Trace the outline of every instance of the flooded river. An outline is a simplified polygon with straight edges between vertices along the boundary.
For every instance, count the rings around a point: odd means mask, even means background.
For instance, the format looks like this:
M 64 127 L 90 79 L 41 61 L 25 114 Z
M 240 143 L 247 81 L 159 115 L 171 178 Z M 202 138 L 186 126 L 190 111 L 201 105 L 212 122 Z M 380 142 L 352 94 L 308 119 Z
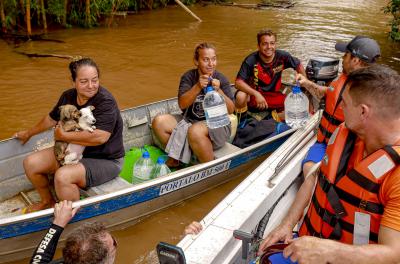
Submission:
M 400 44 L 394 44 L 387 38 L 388 24 L 391 17 L 382 13 L 381 8 L 386 4 L 387 0 L 298 0 L 292 9 L 279 9 L 257 10 L 223 6 L 194 6 L 190 8 L 204 21 L 200 24 L 178 7 L 172 6 L 165 9 L 142 13 L 119 19 L 118 26 L 110 28 L 74 29 L 54 31 L 50 33 L 49 38 L 65 41 L 63 43 L 41 42 L 30 42 L 22 44 L 16 48 L 0 40 L 0 139 L 8 138 L 16 131 L 33 125 L 50 110 L 57 100 L 62 91 L 71 86 L 67 65 L 67 60 L 55 58 L 40 58 L 30 59 L 13 51 L 22 51 L 36 53 L 91 56 L 101 68 L 101 83 L 115 95 L 121 109 L 175 96 L 180 75 L 193 66 L 192 51 L 197 42 L 208 41 L 214 43 L 218 50 L 218 68 L 233 82 L 243 58 L 256 49 L 256 34 L 260 28 L 269 27 L 278 33 L 278 46 L 300 58 L 305 66 L 310 57 L 315 55 L 342 56 L 333 49 L 337 40 L 349 40 L 355 35 L 367 35 L 377 40 L 382 50 L 381 62 L 400 71 Z M 114 233 L 120 242 L 117 263 L 145 263 L 154 261 L 154 248 L 157 241 L 161 240 L 175 244 L 179 239 L 184 226 L 193 219 L 200 219 L 222 198 L 240 182 L 236 180 L 177 206 L 145 219 L 140 223 L 128 229 Z

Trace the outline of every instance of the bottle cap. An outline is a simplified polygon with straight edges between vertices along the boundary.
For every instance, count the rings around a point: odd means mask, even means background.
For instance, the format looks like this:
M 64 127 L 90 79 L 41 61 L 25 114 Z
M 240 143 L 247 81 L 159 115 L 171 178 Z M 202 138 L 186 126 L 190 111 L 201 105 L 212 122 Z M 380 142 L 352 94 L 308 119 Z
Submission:
M 148 151 L 144 151 L 142 155 L 143 158 L 150 158 L 150 155 Z
M 164 164 L 165 162 L 165 161 L 162 157 L 158 157 L 157 162 L 157 164 Z
M 206 91 L 206 93 L 210 92 L 214 90 L 212 86 L 207 86 Z
M 292 93 L 295 94 L 301 93 L 301 91 L 300 86 L 297 85 L 292 88 Z

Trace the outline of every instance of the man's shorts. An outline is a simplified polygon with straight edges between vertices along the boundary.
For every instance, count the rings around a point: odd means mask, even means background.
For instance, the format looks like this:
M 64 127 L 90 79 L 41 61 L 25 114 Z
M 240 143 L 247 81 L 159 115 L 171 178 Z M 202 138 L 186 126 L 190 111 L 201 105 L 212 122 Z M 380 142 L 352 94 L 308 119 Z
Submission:
M 116 178 L 119 174 L 122 168 L 123 162 L 123 158 L 110 160 L 104 159 L 83 158 L 80 162 L 84 165 L 86 172 L 86 188 L 97 186 Z
M 311 146 L 305 158 L 302 162 L 302 166 L 307 162 L 311 161 L 312 162 L 316 163 L 320 162 L 323 158 L 325 154 L 327 146 L 326 143 L 321 143 L 317 142 L 313 145 Z

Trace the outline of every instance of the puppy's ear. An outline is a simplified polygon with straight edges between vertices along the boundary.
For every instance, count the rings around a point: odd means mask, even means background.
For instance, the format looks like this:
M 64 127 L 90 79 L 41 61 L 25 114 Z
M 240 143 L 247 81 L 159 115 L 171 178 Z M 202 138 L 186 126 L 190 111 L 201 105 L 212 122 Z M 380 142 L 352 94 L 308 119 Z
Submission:
M 68 107 L 63 108 L 64 111 L 63 111 L 65 119 L 71 119 L 71 111 L 69 111 Z
M 65 105 L 61 105 L 63 106 L 59 106 L 60 114 L 60 120 L 64 120 L 66 117 L 67 119 L 69 114 L 68 111 L 65 111 Z
M 89 109 L 92 111 L 96 108 L 92 105 L 88 107 L 90 108 Z

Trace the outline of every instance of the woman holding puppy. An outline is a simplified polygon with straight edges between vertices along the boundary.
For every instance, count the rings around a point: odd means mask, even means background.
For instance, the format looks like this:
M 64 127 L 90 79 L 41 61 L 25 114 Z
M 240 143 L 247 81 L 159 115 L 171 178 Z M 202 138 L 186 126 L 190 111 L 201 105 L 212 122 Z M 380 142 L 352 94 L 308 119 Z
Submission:
M 117 177 L 122 167 L 124 152 L 122 133 L 123 128 L 122 119 L 116 101 L 109 91 L 99 85 L 99 69 L 95 62 L 89 58 L 83 58 L 70 63 L 69 67 L 74 88 L 65 91 L 50 113 L 43 118 L 40 122 L 30 129 L 18 132 L 14 136 L 24 144 L 33 136 L 55 126 L 54 135 L 55 140 L 63 141 L 84 146 L 83 158 L 78 164 L 61 166 L 56 160 L 53 147 L 33 153 L 26 158 L 23 163 L 26 175 L 38 192 L 41 198 L 41 202 L 30 206 L 27 211 L 31 212 L 52 207 L 55 203 L 49 188 L 48 173 L 54 173 L 54 181 L 56 193 L 60 200 L 79 200 L 79 188 L 85 188 L 99 185 Z M 96 120 L 96 129 L 92 132 L 87 131 L 65 132 L 58 123 L 60 119 L 59 107 L 67 104 L 74 105 L 79 109 L 89 106 L 94 106 L 93 114 Z

